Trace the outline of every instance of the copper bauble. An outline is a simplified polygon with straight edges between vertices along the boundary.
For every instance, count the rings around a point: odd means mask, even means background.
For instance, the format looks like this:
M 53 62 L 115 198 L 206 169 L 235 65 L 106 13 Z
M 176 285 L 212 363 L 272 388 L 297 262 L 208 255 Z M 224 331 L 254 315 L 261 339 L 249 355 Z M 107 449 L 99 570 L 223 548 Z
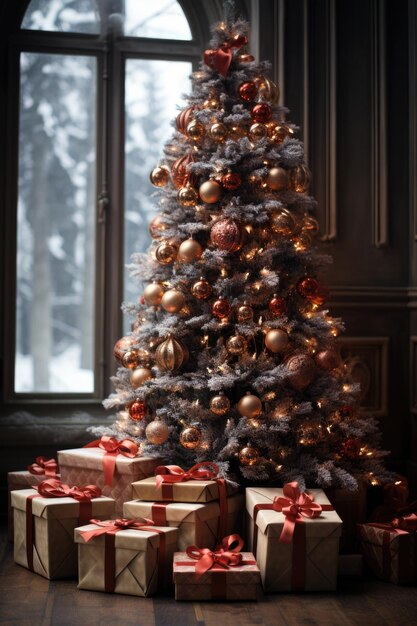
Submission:
M 264 181 L 262 175 L 259 173 L 253 173 L 248 176 L 248 182 L 255 187 L 258 187 L 263 184 Z
M 131 373 L 130 377 L 132 386 L 135 388 L 139 387 L 147 381 L 152 379 L 153 377 L 152 371 L 148 368 L 142 367 L 136 367 Z
M 280 92 L 279 87 L 274 82 L 269 79 L 265 77 L 260 77 L 257 81 L 258 86 L 259 90 L 259 97 L 263 100 L 270 102 L 272 104 L 277 104 L 279 100 Z
M 313 304 L 317 306 L 321 306 L 325 303 L 329 296 L 329 292 L 327 288 L 327 287 L 324 286 L 319 284 L 316 291 L 312 294 L 308 296 L 307 297 L 308 301 Z
M 173 336 L 171 335 L 161 343 L 157 348 L 155 352 L 155 362 L 160 369 L 166 371 L 174 371 L 179 369 L 187 362 L 189 354 L 188 350 L 184 344 Z
M 242 63 L 249 63 L 254 61 L 255 59 L 253 55 L 246 53 L 242 53 L 236 57 L 236 61 Z
M 146 414 L 146 406 L 143 402 L 139 400 L 135 400 L 127 406 L 130 418 L 135 421 L 142 421 Z
M 343 441 L 341 445 L 341 452 L 342 456 L 350 460 L 355 460 L 360 454 L 361 449 L 362 445 L 360 441 L 355 438 L 351 437 Z
M 167 312 L 172 313 L 176 313 L 181 310 L 185 303 L 185 297 L 183 293 L 177 289 L 170 289 L 164 293 L 161 301 L 161 305 Z
M 208 204 L 212 204 L 217 202 L 220 200 L 222 193 L 222 187 L 217 181 L 213 180 L 208 180 L 201 184 L 199 188 L 199 194 L 202 201 Z
M 274 232 L 280 235 L 289 236 L 293 234 L 297 229 L 297 223 L 295 218 L 291 212 L 286 209 L 282 209 L 273 212 L 271 216 L 271 227 Z
M 178 247 L 172 243 L 168 242 L 169 241 L 164 241 L 159 244 L 155 251 L 155 257 L 159 264 L 165 265 L 172 264 L 175 260 L 177 256 L 178 251 Z
M 214 302 L 212 306 L 212 314 L 219 319 L 223 319 L 229 316 L 231 309 L 230 303 L 226 299 L 220 298 Z
M 241 178 L 239 174 L 234 172 L 229 172 L 221 177 L 221 185 L 227 190 L 233 191 L 239 188 L 241 184 Z
M 288 184 L 288 174 L 286 170 L 280 167 L 272 167 L 268 172 L 266 180 L 266 183 L 269 188 L 276 191 L 279 191 L 287 188 Z
M 186 427 L 180 434 L 180 442 L 183 447 L 191 450 L 196 448 L 200 445 L 201 441 L 201 432 L 199 428 L 195 427 Z
M 212 291 L 212 287 L 210 283 L 206 280 L 201 278 L 193 284 L 191 288 L 191 292 L 194 297 L 201 300 L 206 299 L 211 295 Z
M 287 307 L 286 300 L 280 296 L 274 295 L 270 301 L 268 305 L 269 310 L 273 317 L 279 317 L 285 314 Z
M 237 320 L 242 323 L 247 322 L 249 322 L 253 320 L 254 312 L 253 308 L 249 305 L 246 302 L 238 307 L 236 314 L 237 316 Z
M 246 466 L 253 466 L 258 461 L 259 453 L 258 449 L 254 446 L 248 445 L 241 449 L 238 454 L 239 461 L 241 465 Z
M 319 224 L 317 220 L 313 217 L 308 215 L 305 215 L 303 220 L 302 225 L 303 230 L 305 230 L 310 233 L 310 235 L 314 236 L 318 234 L 319 230 Z
M 259 397 L 252 394 L 248 392 L 248 393 L 239 400 L 237 407 L 239 413 L 243 416 L 250 418 L 254 418 L 262 414 L 262 403 Z
M 189 165 L 196 161 L 196 157 L 193 152 L 188 152 L 188 153 L 176 160 L 173 164 L 171 168 L 171 177 L 174 184 L 177 189 L 185 186 L 188 181 L 190 181 Z
M 299 280 L 297 284 L 297 290 L 300 295 L 308 299 L 315 296 L 319 288 L 319 283 L 314 277 L 306 276 Z
M 304 164 L 302 164 L 297 166 L 291 170 L 290 179 L 291 185 L 294 190 L 302 193 L 308 190 L 311 182 L 311 174 L 309 168 Z
M 251 115 L 254 122 L 266 123 L 271 119 L 272 115 L 272 110 L 269 105 L 264 103 L 260 103 L 255 105 L 252 109 Z
M 336 368 L 340 365 L 340 357 L 337 351 L 333 349 L 328 349 L 318 352 L 315 356 L 315 361 L 318 366 L 322 369 L 327 370 L 332 370 Z
M 239 355 L 243 353 L 246 349 L 247 343 L 246 339 L 241 335 L 233 335 L 226 341 L 226 348 L 229 353 L 233 355 Z
M 209 130 L 209 134 L 212 139 L 219 142 L 223 142 L 226 138 L 228 133 L 228 129 L 227 128 L 223 123 L 217 122 L 213 124 L 212 125 Z
M 230 218 L 224 218 L 215 223 L 211 230 L 210 237 L 211 244 L 220 250 L 231 253 L 237 251 L 242 247 L 244 240 L 245 232 L 241 225 L 232 219 Z
M 203 249 L 200 243 L 193 238 L 189 238 L 181 243 L 178 252 L 178 260 L 184 263 L 190 263 L 200 259 L 203 253 Z
M 187 137 L 193 141 L 199 141 L 203 139 L 205 134 L 205 127 L 199 122 L 194 120 L 188 124 L 186 129 L 186 133 Z
M 287 126 L 281 124 L 277 124 L 271 123 L 271 125 L 268 129 L 268 134 L 271 140 L 276 144 L 281 144 L 289 134 L 290 132 Z
M 157 187 L 162 187 L 166 186 L 169 181 L 169 169 L 165 166 L 158 166 L 151 172 L 150 176 L 150 180 L 153 185 Z
M 153 218 L 149 224 L 149 232 L 152 239 L 159 239 L 163 236 L 164 232 L 168 227 L 168 226 L 164 220 L 164 215 L 158 214 Z
M 232 47 L 239 48 L 247 45 L 248 43 L 248 38 L 245 34 L 237 33 L 231 37 L 231 41 Z
M 220 395 L 213 396 L 210 401 L 210 411 L 216 415 L 225 415 L 229 411 L 230 407 L 230 401 L 228 397 L 223 394 L 218 394 Z
M 248 134 L 249 138 L 253 141 L 257 141 L 263 139 L 267 136 L 267 127 L 263 124 L 259 123 L 255 123 L 250 126 Z
M 316 377 L 317 369 L 314 360 L 309 355 L 302 353 L 296 354 L 288 358 L 285 364 L 290 373 L 289 372 L 288 380 L 292 387 L 297 390 L 301 391 L 310 385 Z
M 258 93 L 258 88 L 255 82 L 247 81 L 238 86 L 238 91 L 239 97 L 243 100 L 249 102 L 255 99 Z
M 153 282 L 144 289 L 143 296 L 145 300 L 146 304 L 156 306 L 158 306 L 161 302 L 164 291 L 163 286 L 159 283 Z
M 217 92 L 212 90 L 209 94 L 207 99 L 203 102 L 203 108 L 207 109 L 211 108 L 215 109 L 219 107 L 220 105 L 220 100 Z
M 122 366 L 129 369 L 133 369 L 137 367 L 141 364 L 141 349 L 132 349 L 125 352 L 121 360 Z
M 288 335 L 286 331 L 282 329 L 271 329 L 266 333 L 265 338 L 265 345 L 267 349 L 274 353 L 279 353 L 283 352 L 287 349 L 289 341 Z
M 164 443 L 168 439 L 169 433 L 169 429 L 166 423 L 161 420 L 154 420 L 147 425 L 145 430 L 145 434 L 147 439 L 149 443 L 156 445 L 160 445 Z
M 136 345 L 138 341 L 136 337 L 132 336 L 126 336 L 119 339 L 115 344 L 113 349 L 113 353 L 114 357 L 117 361 L 121 362 L 122 359 L 125 353 L 129 350 L 135 345 Z
M 177 199 L 179 203 L 183 206 L 188 207 L 195 206 L 198 201 L 198 195 L 196 191 L 191 186 L 187 185 L 188 186 L 180 188 L 177 195 Z
M 195 106 L 190 106 L 178 113 L 176 120 L 176 125 L 179 132 L 185 134 L 187 127 L 191 120 L 191 117 Z

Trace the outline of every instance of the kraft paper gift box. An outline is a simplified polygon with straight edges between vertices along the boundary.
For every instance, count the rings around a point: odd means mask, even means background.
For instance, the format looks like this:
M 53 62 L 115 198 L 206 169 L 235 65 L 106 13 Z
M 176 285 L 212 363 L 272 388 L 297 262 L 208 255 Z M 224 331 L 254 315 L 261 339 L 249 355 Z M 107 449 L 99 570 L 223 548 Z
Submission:
M 238 494 L 227 499 L 227 515 L 223 529 L 219 526 L 220 518 L 220 506 L 216 501 L 203 504 L 195 503 L 170 503 L 135 501 L 125 503 L 123 509 L 123 517 L 128 518 L 144 517 L 152 520 L 158 525 L 178 528 L 178 550 L 185 550 L 188 546 L 193 544 L 213 549 L 224 535 L 239 532 L 244 509 L 244 494 Z
M 264 591 L 269 592 L 283 592 L 295 590 L 318 591 L 336 589 L 337 579 L 338 557 L 342 521 L 334 510 L 324 511 L 315 519 L 303 518 L 303 521 L 296 524 L 292 542 L 288 544 L 279 542 L 286 518 L 284 514 L 270 509 L 262 510 L 263 505 L 271 506 L 276 496 L 283 496 L 283 488 L 247 488 L 246 493 L 246 503 L 248 523 L 248 540 L 250 549 L 254 553 L 260 569 Z M 318 489 L 312 489 L 307 492 L 315 497 L 313 501 L 330 508 L 330 503 L 323 491 Z M 303 549 L 303 535 L 305 531 L 305 544 Z M 301 543 L 295 544 L 301 537 Z M 294 562 L 296 556 L 298 561 Z
M 186 552 L 179 552 L 174 555 L 174 569 L 175 599 L 183 601 L 227 600 L 231 601 L 256 600 L 258 590 L 260 583 L 260 572 L 253 554 L 249 552 L 242 552 L 242 564 L 226 569 L 215 566 L 197 578 L 195 570 L 196 561 L 192 562 Z
M 204 503 L 218 500 L 220 496 L 218 483 L 214 480 L 190 480 L 182 482 L 170 483 L 163 483 L 157 487 L 157 479 L 155 475 L 146 479 L 132 483 L 133 499 L 153 502 L 162 501 Z M 230 496 L 238 492 L 238 486 L 225 480 L 226 495 Z
M 93 498 L 90 503 L 80 502 L 71 497 L 51 498 L 38 497 L 38 491 L 31 489 L 12 491 L 11 496 L 12 507 L 14 512 L 14 558 L 15 562 L 49 579 L 56 579 L 72 577 L 77 575 L 77 551 L 73 541 L 74 529 L 80 525 L 80 505 L 91 504 L 91 517 L 102 519 L 109 518 L 114 512 L 115 501 L 106 497 Z M 28 540 L 29 529 L 27 524 L 32 524 L 33 546 L 29 545 Z M 29 496 L 36 496 L 31 501 Z M 30 515 L 30 501 L 32 511 Z
M 176 548 L 178 530 L 174 528 L 164 528 L 156 527 L 148 531 L 129 528 L 125 530 L 121 530 L 112 535 L 104 534 L 93 538 L 86 542 L 80 533 L 101 528 L 95 524 L 91 524 L 75 529 L 75 541 L 78 545 L 79 555 L 79 580 L 78 589 L 101 591 L 138 596 L 148 596 L 153 594 L 159 589 L 172 585 L 172 576 L 173 556 Z M 109 540 L 113 542 L 110 546 L 106 544 Z
M 58 451 L 58 457 L 62 482 L 79 485 L 92 484 L 96 485 L 102 490 L 103 494 L 114 499 L 116 503 L 116 514 L 121 515 L 124 502 L 132 499 L 132 482 L 145 478 L 153 474 L 156 467 L 161 464 L 161 459 L 157 459 L 139 456 L 131 458 L 118 454 L 116 458 L 115 469 L 112 484 L 106 486 L 103 468 L 103 458 L 106 454 L 106 450 L 96 447 Z

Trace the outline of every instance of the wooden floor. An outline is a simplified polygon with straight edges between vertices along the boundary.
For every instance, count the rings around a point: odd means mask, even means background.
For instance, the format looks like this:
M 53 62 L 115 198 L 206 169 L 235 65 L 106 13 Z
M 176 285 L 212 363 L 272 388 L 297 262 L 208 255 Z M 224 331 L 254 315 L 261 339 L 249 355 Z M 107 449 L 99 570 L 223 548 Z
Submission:
M 178 603 L 171 597 L 154 598 L 150 599 L 111 595 L 77 590 L 75 581 L 49 581 L 13 563 L 12 551 L 3 531 L 0 543 L 0 626 L 122 626 L 313 626 L 417 626 L 417 587 L 412 588 L 398 587 L 369 579 L 365 580 L 349 579 L 343 580 L 337 593 L 327 593 L 292 595 L 288 594 L 263 596 L 260 591 L 259 602 L 233 603 Z

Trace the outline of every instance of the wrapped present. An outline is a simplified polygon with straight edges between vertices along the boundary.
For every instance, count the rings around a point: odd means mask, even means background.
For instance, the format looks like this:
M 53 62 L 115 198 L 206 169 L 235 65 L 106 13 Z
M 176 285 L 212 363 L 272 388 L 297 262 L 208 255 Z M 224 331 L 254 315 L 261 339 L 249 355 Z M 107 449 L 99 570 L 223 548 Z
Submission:
M 357 523 L 362 523 L 366 521 L 366 512 L 368 485 L 365 480 L 358 478 L 358 490 L 351 490 L 339 488 L 329 488 L 325 490 L 325 494 L 341 519 L 343 523 L 340 540 L 340 552 L 344 554 L 349 554 L 358 553 Z
M 114 500 L 101 496 L 100 490 L 94 485 L 83 487 L 70 487 L 56 479 L 47 479 L 38 485 L 36 489 L 17 490 L 10 493 L 14 515 L 15 536 L 14 553 L 15 562 L 49 579 L 67 578 L 77 575 L 77 552 L 73 540 L 74 528 L 88 521 L 92 516 L 104 519 L 114 513 Z
M 175 600 L 201 601 L 208 600 L 256 600 L 257 592 L 260 582 L 260 572 L 253 554 L 249 552 L 241 552 L 243 545 L 243 540 L 237 533 L 224 538 L 219 548 L 214 551 L 206 548 L 201 549 L 194 545 L 188 547 L 185 552 L 179 552 L 174 555 L 174 568 Z
M 90 590 L 139 596 L 148 596 L 163 588 L 172 585 L 172 569 L 178 531 L 174 528 L 162 528 L 155 526 L 152 520 L 140 519 L 119 519 L 105 521 L 91 520 L 91 524 L 75 529 L 75 540 L 79 548 L 79 581 L 78 588 Z
M 60 476 L 57 462 L 53 458 L 49 459 L 39 456 L 34 463 L 28 466 L 27 470 L 8 472 L 8 536 L 10 541 L 13 541 L 14 533 L 13 516 L 10 493 L 16 490 L 32 488 L 34 485 L 38 485 L 48 477 L 54 477 L 60 479 Z
M 259 564 L 264 590 L 269 592 L 306 590 L 311 591 L 336 589 L 339 545 L 342 521 L 333 509 L 323 491 L 316 489 L 300 494 L 297 482 L 287 483 L 283 488 L 247 488 L 246 493 L 246 503 L 248 515 L 249 544 Z
M 412 514 L 405 517 L 395 519 L 389 523 L 370 523 L 358 525 L 359 535 L 364 556 L 369 567 L 378 578 L 396 584 L 411 584 L 417 582 L 417 515 Z
M 143 517 L 151 519 L 158 525 L 178 528 L 178 550 L 185 550 L 187 546 L 194 544 L 206 546 L 213 549 L 223 536 L 239 529 L 244 507 L 244 494 L 238 494 L 226 499 L 226 508 L 221 509 L 220 503 L 215 501 L 203 504 L 193 503 L 131 501 L 124 504 L 123 511 L 124 517 Z
M 417 511 L 417 502 L 408 503 L 409 493 L 408 482 L 406 478 L 398 476 L 396 480 L 385 484 L 379 487 L 380 496 L 381 500 L 377 505 L 373 507 L 367 521 L 371 522 L 388 523 L 395 519 Z
M 162 460 L 139 456 L 139 448 L 134 441 L 127 439 L 119 441 L 112 437 L 104 436 L 100 439 L 92 442 L 83 448 L 59 451 L 58 456 L 62 480 L 71 484 L 85 484 L 92 483 L 98 485 L 104 494 L 114 499 L 116 503 L 116 514 L 121 515 L 124 502 L 132 499 L 132 482 L 142 479 L 154 474 L 154 470 Z

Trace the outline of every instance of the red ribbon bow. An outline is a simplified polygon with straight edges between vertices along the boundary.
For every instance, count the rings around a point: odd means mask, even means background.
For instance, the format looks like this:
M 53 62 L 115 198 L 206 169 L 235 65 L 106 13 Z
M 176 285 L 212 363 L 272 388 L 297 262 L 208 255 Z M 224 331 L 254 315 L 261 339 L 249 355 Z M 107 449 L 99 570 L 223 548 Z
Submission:
M 232 60 L 232 48 L 239 48 L 247 44 L 247 39 L 245 36 L 241 36 L 224 43 L 217 49 L 207 49 L 204 53 L 204 63 L 213 69 L 215 69 L 224 77 L 226 77 Z
M 154 522 L 147 518 L 137 518 L 135 519 L 119 518 L 115 520 L 106 520 L 104 521 L 96 519 L 91 519 L 90 523 L 101 527 L 90 530 L 80 531 L 80 534 L 86 543 L 94 537 L 109 533 L 114 534 L 122 530 L 132 529 L 141 530 L 145 530 L 149 527 L 154 526 Z M 150 527 L 149 530 L 153 530 Z
M 89 485 L 81 487 L 75 486 L 70 487 L 69 485 L 63 483 L 57 479 L 49 479 L 42 481 L 39 485 L 32 487 L 37 490 L 41 497 L 50 498 L 70 497 L 81 502 L 87 502 L 94 498 L 97 498 L 101 496 L 101 491 L 96 485 Z
M 27 469 L 31 474 L 36 475 L 45 475 L 51 477 L 57 476 L 58 469 L 58 465 L 55 459 L 46 459 L 42 456 L 38 456 L 33 464 L 29 465 Z
M 391 523 L 393 528 L 403 530 L 409 532 L 417 532 L 417 514 L 410 514 L 410 515 L 399 517 L 394 519 Z
M 106 451 L 103 457 L 103 468 L 105 483 L 105 485 L 112 486 L 116 463 L 116 458 L 119 454 L 131 458 L 137 456 L 139 449 L 138 445 L 131 439 L 125 439 L 118 442 L 114 437 L 108 436 L 102 436 L 101 439 L 95 440 L 84 446 L 86 448 L 98 447 Z
M 227 569 L 241 564 L 242 560 L 242 554 L 240 553 L 244 544 L 243 539 L 237 534 L 232 534 L 223 539 L 220 547 L 215 552 L 206 548 L 201 549 L 194 545 L 188 547 L 186 550 L 188 557 L 197 561 L 195 566 L 196 578 L 200 578 L 203 574 L 215 566 Z
M 176 465 L 158 466 L 155 470 L 156 480 L 156 484 L 158 488 L 164 483 L 174 484 L 180 482 L 185 482 L 191 480 L 213 480 L 217 477 L 219 470 L 218 466 L 212 462 L 209 461 L 196 464 L 187 471 Z
M 278 496 L 274 498 L 273 509 L 285 515 L 285 522 L 278 542 L 287 544 L 292 543 L 296 522 L 303 522 L 303 517 L 308 518 L 315 518 L 319 517 L 322 511 L 322 506 L 314 501 L 314 496 L 306 493 L 300 493 L 298 482 L 294 481 L 283 486 L 284 497 Z

